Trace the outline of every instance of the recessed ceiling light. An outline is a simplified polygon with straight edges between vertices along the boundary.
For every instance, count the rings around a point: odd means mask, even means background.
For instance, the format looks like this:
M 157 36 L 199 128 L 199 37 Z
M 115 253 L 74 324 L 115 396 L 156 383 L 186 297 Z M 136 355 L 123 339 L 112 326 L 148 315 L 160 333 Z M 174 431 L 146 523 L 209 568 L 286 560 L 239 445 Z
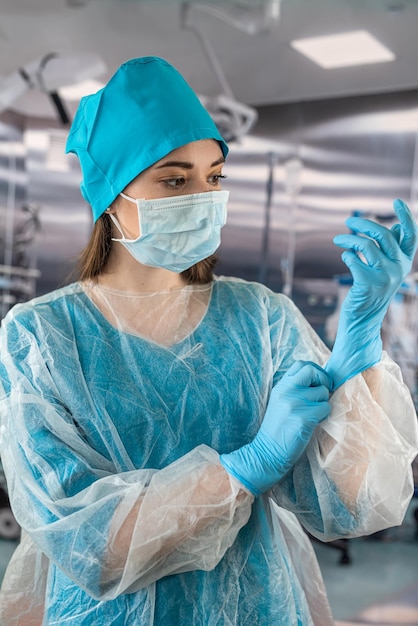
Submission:
M 395 55 L 368 32 L 363 30 L 359 30 L 340 34 L 296 40 L 291 42 L 291 46 L 325 69 L 344 67 L 391 61 L 395 60 Z

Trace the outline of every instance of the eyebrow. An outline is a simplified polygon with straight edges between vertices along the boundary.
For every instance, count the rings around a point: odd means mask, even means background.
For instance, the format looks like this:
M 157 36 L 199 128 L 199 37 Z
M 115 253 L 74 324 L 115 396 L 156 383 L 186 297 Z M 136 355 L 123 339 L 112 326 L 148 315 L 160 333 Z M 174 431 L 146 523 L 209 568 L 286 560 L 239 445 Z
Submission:
M 155 169 L 159 169 L 167 167 L 175 167 L 192 170 L 195 164 L 185 161 L 167 161 L 156 167 Z M 214 167 L 221 164 L 225 162 L 225 158 L 222 156 L 211 164 L 210 167 Z

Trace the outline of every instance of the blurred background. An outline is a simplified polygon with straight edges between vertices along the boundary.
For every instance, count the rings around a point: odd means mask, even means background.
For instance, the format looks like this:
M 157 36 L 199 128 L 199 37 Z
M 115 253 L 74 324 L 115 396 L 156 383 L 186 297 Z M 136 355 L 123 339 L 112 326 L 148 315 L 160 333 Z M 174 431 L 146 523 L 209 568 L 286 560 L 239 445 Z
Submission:
M 64 153 L 67 132 L 81 96 L 97 91 L 123 62 L 136 56 L 162 56 L 178 68 L 199 95 L 230 145 L 224 188 L 231 190 L 228 221 L 223 231 L 217 273 L 259 281 L 291 297 L 328 345 L 332 345 L 340 302 L 351 283 L 332 237 L 347 230 L 344 221 L 353 214 L 368 216 L 390 226 L 394 219 L 392 200 L 397 197 L 405 199 L 418 218 L 418 2 L 414 0 L 233 0 L 218 2 L 182 2 L 174 0 L 0 0 L 0 319 L 12 305 L 68 283 L 77 257 L 87 241 L 92 225 L 90 211 L 79 192 L 80 172 L 75 157 Z M 417 499 L 413 499 L 403 526 L 374 536 L 336 545 L 315 544 L 335 617 L 341 624 L 418 624 L 418 564 Z M 417 266 L 392 303 L 384 329 L 384 346 L 400 365 L 417 406 Z M 7 503 L 7 489 L 3 479 L 0 506 L 0 579 L 20 534 Z

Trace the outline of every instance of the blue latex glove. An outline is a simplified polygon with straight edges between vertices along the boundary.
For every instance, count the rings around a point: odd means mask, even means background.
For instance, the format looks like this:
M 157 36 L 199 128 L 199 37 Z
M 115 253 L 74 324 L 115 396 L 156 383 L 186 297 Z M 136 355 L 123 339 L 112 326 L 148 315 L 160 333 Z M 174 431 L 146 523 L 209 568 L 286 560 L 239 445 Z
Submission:
M 418 241 L 418 227 L 407 205 L 398 199 L 393 202 L 394 209 L 400 223 L 396 224 L 390 229 L 364 218 L 354 217 L 347 219 L 346 223 L 353 233 L 339 235 L 334 238 L 334 242 L 338 247 L 349 248 L 342 255 L 342 259 L 352 273 L 353 284 L 342 304 L 336 338 L 330 358 L 325 368 L 334 380 L 334 389 L 353 376 L 379 362 L 382 351 L 382 345 L 380 333 L 382 322 L 392 298 L 410 272 Z M 357 253 L 362 253 L 364 260 L 359 257 Z
M 296 361 L 272 390 L 263 421 L 257 434 L 252 442 L 231 453 L 221 455 L 220 460 L 225 469 L 236 478 L 256 496 L 266 491 L 279 481 L 293 466 L 303 452 L 317 424 L 330 414 L 329 391 L 332 381 L 326 372 L 316 364 L 310 362 Z

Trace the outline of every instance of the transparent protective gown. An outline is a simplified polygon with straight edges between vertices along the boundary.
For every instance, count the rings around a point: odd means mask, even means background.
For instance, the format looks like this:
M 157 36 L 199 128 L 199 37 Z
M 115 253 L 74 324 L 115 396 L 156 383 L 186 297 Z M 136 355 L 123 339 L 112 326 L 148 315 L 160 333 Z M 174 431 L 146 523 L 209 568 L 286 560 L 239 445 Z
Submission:
M 14 513 L 24 533 L 7 571 L 0 596 L 0 623 L 4 626 L 74 625 L 157 626 L 328 626 L 333 623 L 317 563 L 303 527 L 322 540 L 363 535 L 400 524 L 412 494 L 411 462 L 417 452 L 416 414 L 398 367 L 385 355 L 378 365 L 348 381 L 332 395 L 332 415 L 318 426 L 309 445 L 290 473 L 268 493 L 255 499 L 219 464 L 219 454 L 233 450 L 253 440 L 263 417 L 271 388 L 297 358 L 325 364 L 329 352 L 290 300 L 258 284 L 218 277 L 212 284 L 144 295 L 107 290 L 96 285 L 77 283 L 15 308 L 2 323 L 0 379 L 1 453 Z

